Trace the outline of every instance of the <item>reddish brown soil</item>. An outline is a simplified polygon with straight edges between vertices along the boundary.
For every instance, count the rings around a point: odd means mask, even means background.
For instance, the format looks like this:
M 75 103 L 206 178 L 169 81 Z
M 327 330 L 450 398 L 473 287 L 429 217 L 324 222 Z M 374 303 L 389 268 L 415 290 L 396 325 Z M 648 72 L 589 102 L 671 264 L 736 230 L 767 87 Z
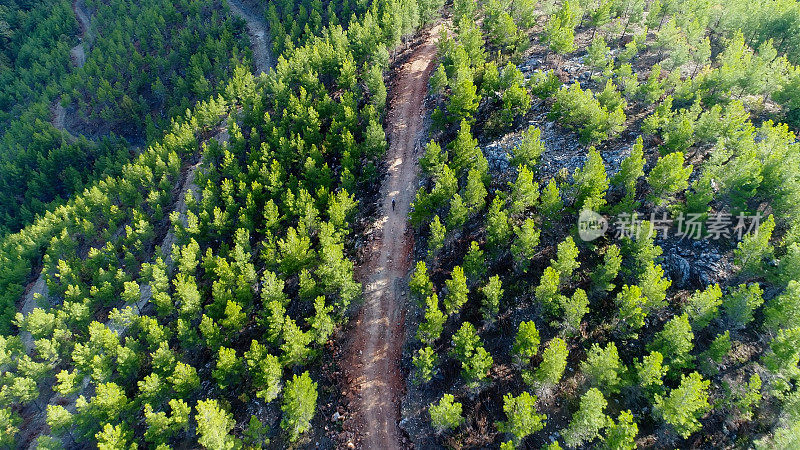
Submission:
M 417 176 L 416 146 L 419 132 L 423 127 L 422 110 L 437 52 L 436 41 L 439 35 L 439 26 L 429 31 L 404 64 L 394 73 L 392 94 L 388 114 L 388 133 L 390 145 L 386 156 L 388 172 L 381 190 L 382 205 L 375 226 L 375 240 L 371 243 L 365 263 L 359 269 L 365 289 L 365 302 L 351 331 L 350 347 L 345 365 L 350 392 L 354 394 L 351 418 L 357 422 L 357 436 L 364 449 L 398 449 L 403 447 L 402 433 L 397 426 L 404 382 L 400 364 L 402 353 L 404 315 L 402 306 L 406 299 L 405 278 L 410 268 L 413 245 L 413 234 L 409 228 L 407 218 L 414 195 Z M 392 199 L 397 203 L 392 209 Z

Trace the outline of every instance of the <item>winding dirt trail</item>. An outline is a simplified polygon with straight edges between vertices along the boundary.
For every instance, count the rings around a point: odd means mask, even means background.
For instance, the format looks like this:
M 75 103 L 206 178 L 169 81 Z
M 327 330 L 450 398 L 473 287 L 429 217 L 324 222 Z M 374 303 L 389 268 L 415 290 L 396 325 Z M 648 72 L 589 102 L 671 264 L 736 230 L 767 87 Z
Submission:
M 253 61 L 256 71 L 256 75 L 267 72 L 272 65 L 273 60 L 269 45 L 269 37 L 266 24 L 255 15 L 250 13 L 238 0 L 228 0 L 228 4 L 233 14 L 245 20 L 248 33 L 251 40 L 254 61 Z
M 82 0 L 74 0 L 72 4 L 72 8 L 79 25 L 80 29 L 79 43 L 70 50 L 70 57 L 74 65 L 79 68 L 83 67 L 86 61 L 86 55 L 85 48 L 87 44 L 93 40 L 93 35 L 91 34 L 90 19 Z M 75 142 L 78 139 L 68 131 L 66 127 L 66 110 L 61 104 L 60 99 L 56 99 L 51 110 L 53 114 L 51 124 L 57 129 L 65 133 L 71 142 Z
M 390 146 L 387 153 L 388 173 L 381 190 L 382 205 L 376 227 L 376 239 L 370 244 L 367 261 L 359 270 L 365 289 L 365 300 L 353 329 L 347 365 L 347 373 L 351 391 L 355 393 L 354 416 L 361 426 L 358 432 L 363 449 L 398 449 L 403 447 L 402 434 L 398 427 L 399 408 L 404 382 L 400 367 L 402 353 L 404 316 L 402 307 L 406 299 L 405 278 L 410 268 L 413 245 L 413 235 L 408 227 L 407 217 L 415 192 L 417 173 L 416 147 L 423 120 L 422 109 L 437 52 L 436 42 L 439 35 L 439 27 L 430 30 L 408 59 L 394 75 L 393 98 L 389 106 L 388 118 Z M 396 200 L 396 207 L 392 209 L 392 199 Z
M 77 67 L 82 67 L 86 62 L 85 47 L 87 41 L 91 41 L 93 38 L 90 27 L 90 19 L 81 0 L 75 0 L 72 5 L 72 8 L 80 26 L 81 30 L 81 42 L 70 50 L 70 54 Z

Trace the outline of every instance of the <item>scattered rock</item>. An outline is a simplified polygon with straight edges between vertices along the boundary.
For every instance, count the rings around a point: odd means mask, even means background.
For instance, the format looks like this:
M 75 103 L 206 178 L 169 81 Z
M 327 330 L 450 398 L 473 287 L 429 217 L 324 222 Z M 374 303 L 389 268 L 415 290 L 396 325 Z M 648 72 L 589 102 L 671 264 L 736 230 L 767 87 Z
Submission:
M 489 168 L 492 173 L 502 174 L 507 172 L 510 168 L 510 164 L 508 152 L 519 143 L 519 139 L 515 139 L 512 145 L 506 146 L 499 142 L 494 142 L 486 146 L 483 150 L 484 155 L 489 163 Z
M 673 286 L 680 288 L 685 288 L 690 279 L 692 270 L 687 260 L 677 254 L 673 253 L 665 256 L 665 265 L 666 271 L 673 283 Z

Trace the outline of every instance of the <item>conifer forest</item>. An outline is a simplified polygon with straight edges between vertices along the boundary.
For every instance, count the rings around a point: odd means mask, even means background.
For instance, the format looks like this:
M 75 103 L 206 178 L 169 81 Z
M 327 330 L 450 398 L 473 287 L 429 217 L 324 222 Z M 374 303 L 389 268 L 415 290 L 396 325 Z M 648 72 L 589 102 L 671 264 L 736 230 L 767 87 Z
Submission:
M 666 0 L 2 0 L 0 7 L 0 449 L 610 449 L 800 449 L 800 0 Z

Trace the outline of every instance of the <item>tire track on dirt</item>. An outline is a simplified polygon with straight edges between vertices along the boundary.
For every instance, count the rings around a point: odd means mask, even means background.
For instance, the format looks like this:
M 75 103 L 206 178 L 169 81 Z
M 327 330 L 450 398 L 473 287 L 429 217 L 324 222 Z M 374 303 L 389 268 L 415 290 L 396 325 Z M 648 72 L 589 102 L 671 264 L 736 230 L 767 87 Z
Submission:
M 404 384 L 400 361 L 402 354 L 404 317 L 403 310 L 407 290 L 404 281 L 410 267 L 413 241 L 407 218 L 414 195 L 417 176 L 416 150 L 418 133 L 422 126 L 422 109 L 437 52 L 437 42 L 440 26 L 430 29 L 420 44 L 394 75 L 394 94 L 388 110 L 388 132 L 390 145 L 386 157 L 388 173 L 381 190 L 382 204 L 379 217 L 375 225 L 377 239 L 371 243 L 366 261 L 360 269 L 365 301 L 352 331 L 347 366 L 349 390 L 356 394 L 353 415 L 359 423 L 358 436 L 364 449 L 398 449 L 403 447 L 402 433 L 398 427 L 400 401 Z M 393 198 L 397 206 L 392 207 Z

